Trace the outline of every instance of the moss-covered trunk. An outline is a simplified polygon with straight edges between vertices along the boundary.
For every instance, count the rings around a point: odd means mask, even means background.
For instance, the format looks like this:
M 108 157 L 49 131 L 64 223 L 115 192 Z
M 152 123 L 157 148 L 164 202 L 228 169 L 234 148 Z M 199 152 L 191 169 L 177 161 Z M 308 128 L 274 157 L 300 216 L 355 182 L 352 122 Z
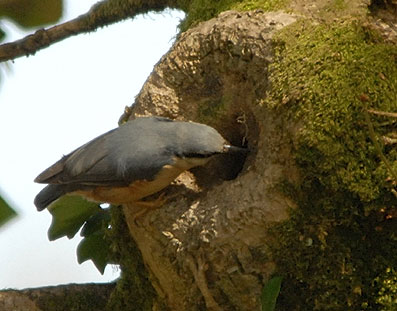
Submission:
M 397 165 L 395 144 L 381 145 L 381 152 L 390 165 L 381 160 L 380 150 L 375 147 L 368 127 L 374 126 L 378 138 L 392 139 L 396 128 L 396 121 L 366 111 L 396 111 L 397 95 L 397 51 L 391 31 L 387 33 L 367 15 L 367 4 L 362 1 L 291 1 L 288 7 L 301 14 L 267 13 L 260 9 L 247 12 L 228 11 L 183 33 L 168 54 L 163 57 L 145 84 L 132 109 L 132 116 L 153 114 L 211 124 L 235 145 L 247 145 L 251 151 L 244 163 L 238 159 L 225 163 L 222 159 L 208 167 L 181 176 L 168 191 L 177 195 L 161 209 L 149 213 L 137 226 L 127 205 L 124 210 L 131 234 L 140 250 L 152 284 L 157 294 L 153 301 L 153 310 L 260 310 L 261 289 L 274 273 L 284 277 L 279 304 L 280 310 L 392 310 L 395 306 L 397 255 L 393 247 L 396 238 L 395 223 L 396 194 L 393 173 Z M 259 1 L 234 4 L 239 6 L 262 7 Z

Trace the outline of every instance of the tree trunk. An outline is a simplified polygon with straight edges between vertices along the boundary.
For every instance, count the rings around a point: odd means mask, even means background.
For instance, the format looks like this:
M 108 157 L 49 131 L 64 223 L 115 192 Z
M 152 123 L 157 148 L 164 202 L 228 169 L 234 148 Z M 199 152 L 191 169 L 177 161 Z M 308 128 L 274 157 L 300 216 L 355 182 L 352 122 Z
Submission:
M 286 122 L 283 116 L 262 106 L 260 100 L 266 97 L 268 68 L 272 58 L 272 34 L 297 20 L 296 16 L 283 13 L 265 13 L 259 11 L 243 13 L 228 11 L 182 34 L 170 52 L 163 57 L 145 84 L 132 109 L 134 116 L 153 114 L 205 123 L 215 127 L 225 138 L 235 145 L 247 145 L 251 152 L 246 159 L 236 158 L 232 159 L 220 158 L 207 167 L 182 175 L 170 190 L 172 198 L 163 208 L 149 213 L 138 224 L 133 220 L 132 207 L 126 206 L 124 212 L 132 235 L 142 253 L 144 261 L 160 300 L 172 310 L 260 310 L 260 296 L 263 285 L 273 271 L 273 263 L 267 258 L 268 252 L 263 242 L 267 239 L 266 228 L 271 224 L 287 218 L 287 210 L 295 205 L 274 187 L 282 181 L 296 182 L 299 177 L 291 153 L 297 124 Z

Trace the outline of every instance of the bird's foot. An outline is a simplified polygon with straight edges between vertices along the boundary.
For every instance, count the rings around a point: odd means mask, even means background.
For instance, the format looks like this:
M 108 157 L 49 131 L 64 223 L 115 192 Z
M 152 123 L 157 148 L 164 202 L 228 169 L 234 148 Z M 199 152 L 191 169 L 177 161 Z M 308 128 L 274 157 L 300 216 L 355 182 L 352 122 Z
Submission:
M 165 193 L 161 193 L 158 198 L 152 201 L 140 201 L 134 202 L 134 205 L 141 208 L 147 210 L 145 211 L 157 209 L 164 205 L 166 202 L 168 198 L 165 197 Z
M 133 203 L 134 207 L 135 207 L 139 208 L 134 215 L 134 223 L 138 226 L 139 226 L 138 219 L 139 219 L 146 215 L 149 211 L 157 209 L 163 206 L 169 198 L 170 197 L 165 197 L 165 193 L 161 193 L 158 198 L 152 201 L 138 201 Z

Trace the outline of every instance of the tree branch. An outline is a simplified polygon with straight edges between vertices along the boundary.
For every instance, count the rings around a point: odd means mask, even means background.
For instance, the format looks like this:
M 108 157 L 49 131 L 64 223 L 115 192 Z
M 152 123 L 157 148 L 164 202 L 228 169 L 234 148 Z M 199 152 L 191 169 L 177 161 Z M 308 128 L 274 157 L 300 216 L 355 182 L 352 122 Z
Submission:
M 62 24 L 46 29 L 41 29 L 30 35 L 22 39 L 13 42 L 0 45 L 0 62 L 14 59 L 23 56 L 33 55 L 40 50 L 71 36 L 93 31 L 101 27 L 106 26 L 119 21 L 152 11 L 161 11 L 167 8 L 176 8 L 176 1 L 172 0 L 153 0 L 149 1 L 131 0 L 106 0 L 97 3 L 85 14 Z
M 110 295 L 115 287 L 115 283 L 110 283 L 106 284 L 72 284 L 62 285 L 20 290 L 0 290 L 0 310 L 5 311 L 25 310 L 26 311 L 53 310 L 71 310 L 102 311 L 106 310 L 106 305 Z

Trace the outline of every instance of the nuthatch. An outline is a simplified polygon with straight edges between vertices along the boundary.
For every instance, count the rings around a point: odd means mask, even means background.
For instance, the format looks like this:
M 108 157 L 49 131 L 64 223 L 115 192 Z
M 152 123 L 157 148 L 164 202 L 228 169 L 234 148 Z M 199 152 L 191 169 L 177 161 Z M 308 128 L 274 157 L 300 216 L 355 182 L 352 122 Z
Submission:
M 40 212 L 60 197 L 66 194 L 77 194 L 94 201 L 101 203 L 119 204 L 134 203 L 165 188 L 184 171 L 205 164 L 216 154 L 235 152 L 246 152 L 247 149 L 232 146 L 212 127 L 202 124 L 191 122 L 174 121 L 163 117 L 141 117 L 128 122 L 90 141 L 64 157 L 44 171 L 36 178 L 35 182 L 48 184 L 35 198 L 34 203 Z

